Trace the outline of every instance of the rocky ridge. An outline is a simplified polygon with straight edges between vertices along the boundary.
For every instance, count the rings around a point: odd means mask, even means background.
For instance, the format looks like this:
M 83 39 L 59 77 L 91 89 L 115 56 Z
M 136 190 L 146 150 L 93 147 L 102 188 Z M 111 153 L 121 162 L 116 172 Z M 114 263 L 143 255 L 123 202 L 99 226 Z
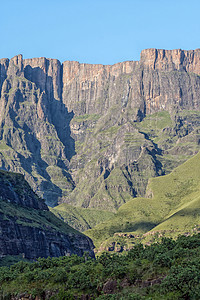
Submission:
M 4 171 L 0 171 L 0 230 L 1 234 L 0 239 L 0 256 L 1 258 L 7 255 L 15 256 L 20 255 L 25 258 L 30 259 L 34 259 L 41 257 L 55 256 L 55 257 L 74 254 L 81 256 L 86 252 L 93 257 L 93 244 L 90 239 L 67 225 L 54 216 L 49 210 L 47 206 L 32 190 L 26 181 L 24 180 L 23 175 L 12 173 Z
M 6 59 L 0 59 L 0 92 L 1 96 L 0 123 L 0 166 L 4 169 L 23 173 L 35 192 L 46 200 L 47 204 L 51 206 L 64 202 L 77 206 L 114 210 L 133 197 L 146 195 L 146 188 L 149 178 L 168 173 L 176 166 L 198 152 L 199 148 L 200 116 L 199 112 L 200 84 L 200 49 L 188 51 L 147 49 L 142 51 L 140 61 L 128 61 L 110 66 L 85 64 L 67 61 L 62 64 L 57 60 L 44 58 L 24 59 L 19 55 L 10 60 Z

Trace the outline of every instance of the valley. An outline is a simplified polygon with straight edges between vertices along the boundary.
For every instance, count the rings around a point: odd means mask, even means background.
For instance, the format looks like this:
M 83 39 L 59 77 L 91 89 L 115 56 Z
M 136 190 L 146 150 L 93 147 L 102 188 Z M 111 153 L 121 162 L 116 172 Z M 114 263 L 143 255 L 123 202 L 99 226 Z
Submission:
M 199 151 L 199 131 L 200 125 L 198 100 L 200 79 L 199 50 L 166 50 L 148 49 L 142 51 L 140 61 L 135 62 L 131 61 L 120 63 L 110 66 L 83 64 L 67 61 L 62 64 L 57 60 L 42 58 L 24 59 L 19 55 L 10 60 L 6 59 L 0 59 L 0 68 L 1 80 L 0 84 L 1 96 L 0 127 L 0 167 L 5 170 L 22 173 L 35 192 L 46 201 L 47 205 L 51 207 L 64 203 L 77 207 L 107 210 L 115 213 L 119 207 L 134 197 L 146 197 L 146 189 L 149 178 L 167 174 Z
M 159 255 L 163 256 L 163 243 L 167 241 L 179 249 L 179 241 L 186 238 L 187 242 L 200 231 L 199 203 L 200 199 L 200 105 L 200 50 L 169 50 L 147 49 L 142 51 L 140 61 L 127 61 L 113 65 L 87 64 L 71 61 L 60 62 L 55 59 L 42 58 L 23 59 L 21 54 L 10 59 L 0 59 L 0 192 L 0 223 L 1 235 L 0 244 L 1 266 L 10 265 L 19 260 L 24 266 L 23 284 L 29 286 L 29 292 L 39 294 L 34 289 L 39 277 L 42 283 L 41 290 L 46 293 L 45 284 L 46 273 L 51 279 L 49 285 L 50 293 L 48 297 L 56 297 L 58 286 L 69 297 L 88 295 L 92 292 L 102 300 L 106 293 L 103 289 L 111 279 L 120 281 L 119 294 L 123 291 L 128 294 L 128 289 L 132 289 L 135 299 L 143 299 L 144 281 L 153 282 L 158 279 L 165 282 L 165 277 L 173 273 L 173 266 L 178 262 L 176 254 L 170 252 L 171 265 L 164 265 L 167 259 L 163 258 L 158 262 L 156 256 L 150 257 L 145 251 L 153 251 L 159 245 Z M 75 286 L 65 275 L 65 258 L 68 264 L 74 264 L 70 270 L 72 278 L 76 273 L 75 269 L 81 267 L 87 276 L 91 266 L 95 266 L 96 278 L 100 285 L 88 279 L 94 286 L 89 290 L 80 282 Z M 43 272 L 35 271 L 34 275 L 26 275 L 27 269 L 39 267 L 37 262 L 31 267 L 30 262 L 42 256 L 41 264 L 50 263 L 50 270 Z M 14 283 L 11 274 L 9 289 L 0 269 L 0 279 L 5 288 L 2 292 L 6 295 L 6 288 L 12 294 L 20 277 Z M 111 278 L 103 273 L 104 259 L 110 268 L 104 268 L 109 272 L 111 265 L 107 262 L 116 260 L 115 270 Z M 141 265 L 140 273 L 132 279 L 131 265 L 135 271 Z M 131 261 L 128 257 L 138 249 L 142 251 Z M 67 292 L 61 282 L 68 282 L 71 290 Z M 124 264 L 124 271 L 116 269 L 119 262 Z M 189 259 L 181 256 L 181 266 Z M 149 293 L 158 298 L 157 292 L 151 289 Z M 64 257 L 51 262 L 49 257 Z M 122 279 L 129 283 L 124 290 Z M 178 298 L 181 292 L 171 291 Z M 169 296 L 171 287 L 164 289 Z M 54 276 L 59 277 L 54 287 Z M 90 260 L 96 255 L 97 262 Z M 82 290 L 77 289 L 82 285 Z

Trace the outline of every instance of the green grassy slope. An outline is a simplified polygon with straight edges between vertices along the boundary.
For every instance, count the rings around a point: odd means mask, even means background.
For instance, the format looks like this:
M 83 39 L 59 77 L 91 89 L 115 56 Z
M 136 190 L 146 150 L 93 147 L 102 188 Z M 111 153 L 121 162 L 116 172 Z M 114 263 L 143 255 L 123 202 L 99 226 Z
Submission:
M 149 178 L 165 174 L 169 174 L 174 168 L 180 165 L 197 153 L 200 149 L 200 111 L 189 111 L 181 110 L 175 113 L 166 111 L 161 111 L 145 116 L 143 120 L 135 122 L 133 117 L 136 112 L 129 106 L 122 112 L 119 106 L 115 105 L 108 110 L 106 114 L 102 116 L 96 115 L 84 115 L 75 117 L 71 122 L 75 129 L 81 127 L 79 134 L 74 136 L 75 140 L 75 149 L 76 155 L 71 159 L 70 164 L 73 170 L 78 170 L 74 173 L 75 188 L 63 201 L 75 206 L 91 208 L 116 212 L 119 207 L 130 200 L 133 196 L 140 197 L 144 197 Z
M 0 170 L 0 212 L 1 218 L 0 226 L 2 229 L 4 225 L 3 222 L 7 220 L 12 220 L 12 222 L 16 223 L 23 226 L 34 227 L 45 229 L 48 231 L 59 231 L 65 233 L 78 233 L 77 231 L 62 221 L 49 211 L 46 205 L 43 200 L 38 197 L 33 191 L 30 186 L 21 174 Z
M 50 211 L 40 210 L 33 209 L 24 207 L 5 201 L 0 201 L 0 213 L 3 213 L 4 217 L 4 221 L 6 219 L 10 219 L 10 217 L 15 217 L 17 223 L 26 226 L 42 228 L 48 230 L 53 230 L 65 233 L 78 233 L 77 231 L 59 219 L 52 213 Z
M 84 231 L 93 227 L 102 222 L 112 218 L 114 215 L 114 213 L 107 211 L 93 209 L 89 209 L 78 207 L 74 207 L 65 203 L 63 203 L 53 208 L 49 208 L 51 212 L 61 219 L 69 225 L 78 230 L 83 231 Z
M 163 111 L 148 115 L 141 122 L 137 124 L 137 128 L 142 132 L 146 134 L 150 140 L 156 144 L 158 148 L 162 150 L 162 155 L 158 155 L 157 158 L 162 164 L 162 168 L 165 170 L 165 174 L 169 174 L 174 168 L 180 165 L 190 158 L 194 154 L 198 153 L 199 149 L 199 125 L 200 111 L 191 111 L 183 110 L 175 114 L 171 113 L 171 116 L 168 111 Z
M 187 204 L 184 204 L 180 209 L 165 220 L 160 224 L 153 229 L 157 231 L 164 230 L 169 230 L 173 232 L 175 231 L 186 232 L 191 230 L 191 228 L 198 230 L 200 226 L 200 195 Z
M 117 232 L 131 232 L 135 234 L 141 234 L 153 230 L 173 230 L 179 232 L 184 232 L 192 228 L 196 225 L 200 224 L 200 214 L 197 213 L 200 211 L 200 153 L 199 153 L 177 168 L 168 175 L 151 179 L 148 184 L 147 193 L 153 197 L 151 198 L 135 198 L 120 207 L 114 218 L 113 218 L 107 222 L 101 224 L 92 229 L 87 231 L 86 234 L 92 238 L 97 247 L 106 239 L 107 239 Z

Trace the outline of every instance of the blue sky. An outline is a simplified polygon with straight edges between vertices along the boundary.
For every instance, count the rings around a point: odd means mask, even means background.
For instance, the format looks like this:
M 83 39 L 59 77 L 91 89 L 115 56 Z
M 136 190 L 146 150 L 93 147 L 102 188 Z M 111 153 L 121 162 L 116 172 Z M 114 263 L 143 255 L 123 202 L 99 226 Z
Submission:
M 200 48 L 200 1 L 194 0 L 190 1 L 182 0 L 110 0 L 37 0 L 31 1 L 17 0 L 8 0 L 1 3 L 0 26 L 0 58 L 6 57 L 10 58 L 17 54 L 23 54 L 24 58 L 40 57 L 57 58 L 62 62 L 66 60 L 75 60 L 87 63 L 92 63 L 113 64 L 121 61 L 130 60 L 139 60 L 141 50 L 147 48 L 156 48 L 173 49 L 177 48 L 186 49 L 193 49 Z

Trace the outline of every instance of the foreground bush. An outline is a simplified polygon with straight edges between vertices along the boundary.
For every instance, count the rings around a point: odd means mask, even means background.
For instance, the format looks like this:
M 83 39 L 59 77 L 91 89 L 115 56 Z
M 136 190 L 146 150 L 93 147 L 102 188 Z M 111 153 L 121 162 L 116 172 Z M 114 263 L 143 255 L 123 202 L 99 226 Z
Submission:
M 37 296 L 43 299 L 81 299 L 84 294 L 87 299 L 112 300 L 131 299 L 200 299 L 200 235 L 195 235 L 190 237 L 180 236 L 175 242 L 171 239 L 164 238 L 161 243 L 156 243 L 145 247 L 141 244 L 134 246 L 136 247 L 124 254 L 114 254 L 104 253 L 95 260 L 86 255 L 82 257 L 75 255 L 69 257 L 49 258 L 45 259 L 41 258 L 34 262 L 25 262 L 21 261 L 9 267 L 0 267 L 0 299 L 11 299 L 14 295 L 16 300 L 24 292 L 33 299 Z

